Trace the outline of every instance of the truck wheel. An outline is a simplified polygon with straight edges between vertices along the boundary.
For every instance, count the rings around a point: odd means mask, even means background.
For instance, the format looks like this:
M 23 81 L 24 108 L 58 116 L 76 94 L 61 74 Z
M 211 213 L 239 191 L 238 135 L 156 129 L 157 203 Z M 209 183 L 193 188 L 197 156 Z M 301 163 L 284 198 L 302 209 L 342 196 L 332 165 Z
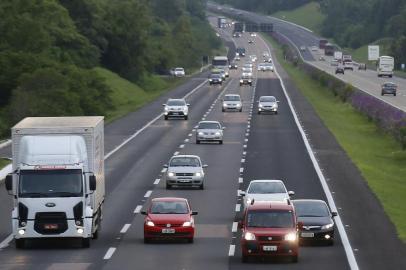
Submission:
M 226 109 L 222 108 L 222 112 L 225 112 L 225 110 Z
M 261 113 L 260 111 L 257 112 L 259 116 Z
M 383 94 L 385 93 L 381 93 L 381 96 L 385 95 Z
M 89 248 L 90 246 L 90 238 L 85 238 L 81 239 L 82 243 L 81 242 L 82 248 Z
M 15 239 L 15 245 L 16 249 L 24 249 L 25 247 L 25 239 Z
M 275 111 L 275 114 L 278 114 L 278 111 Z
M 392 94 L 395 96 L 396 96 L 396 93 Z
M 93 233 L 92 238 L 93 239 L 98 239 L 99 233 L 99 228 Z
M 242 108 L 238 111 L 241 112 L 242 112 Z

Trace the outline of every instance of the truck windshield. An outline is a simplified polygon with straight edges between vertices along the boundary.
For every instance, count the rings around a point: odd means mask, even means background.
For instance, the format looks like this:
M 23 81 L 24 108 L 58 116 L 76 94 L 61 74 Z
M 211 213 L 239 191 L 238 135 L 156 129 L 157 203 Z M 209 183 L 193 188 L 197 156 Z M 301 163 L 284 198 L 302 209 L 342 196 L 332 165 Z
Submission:
M 216 67 L 217 66 L 228 66 L 228 60 L 226 59 L 213 59 L 212 61 L 212 65 Z
M 247 220 L 247 227 L 272 228 L 290 228 L 294 227 L 294 220 L 293 215 L 291 211 L 275 211 L 254 210 L 248 211 Z
M 21 171 L 19 181 L 19 197 L 76 197 L 82 196 L 83 189 L 82 186 L 82 177 L 81 170 L 69 170 L 65 169 L 63 170 L 27 170 Z

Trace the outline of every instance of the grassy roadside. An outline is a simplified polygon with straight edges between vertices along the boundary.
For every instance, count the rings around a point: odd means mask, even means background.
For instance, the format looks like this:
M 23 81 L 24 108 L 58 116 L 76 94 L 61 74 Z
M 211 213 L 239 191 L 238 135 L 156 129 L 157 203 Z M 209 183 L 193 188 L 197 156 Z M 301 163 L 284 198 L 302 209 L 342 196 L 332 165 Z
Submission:
M 267 36 L 268 40 L 276 50 L 278 60 L 296 85 L 312 105 L 320 117 L 361 172 L 371 189 L 376 194 L 390 218 L 395 225 L 399 236 L 406 243 L 406 181 L 405 177 L 406 173 L 406 151 L 402 151 L 400 146 L 391 136 L 378 132 L 375 124 L 353 109 L 349 104 L 343 103 L 327 89 L 301 71 L 297 68 L 283 60 L 281 47 L 273 40 Z
M 4 168 L 6 166 L 11 163 L 11 161 L 7 159 L 0 158 L 0 170 Z
M 113 92 L 111 96 L 114 105 L 114 109 L 106 112 L 106 119 L 108 123 L 138 109 L 156 98 L 160 95 L 177 86 L 184 82 L 184 78 L 181 79 L 177 78 L 153 76 L 148 77 L 143 80 L 140 86 L 122 78 L 116 74 L 106 69 L 100 68 L 95 68 L 96 72 L 105 79 L 107 84 L 112 88 Z
M 281 19 L 292 22 L 305 27 L 317 33 L 320 33 L 322 24 L 325 17 L 320 11 L 319 3 L 315 2 L 311 2 L 293 10 L 285 11 L 280 11 L 276 13 L 272 14 L 272 16 Z

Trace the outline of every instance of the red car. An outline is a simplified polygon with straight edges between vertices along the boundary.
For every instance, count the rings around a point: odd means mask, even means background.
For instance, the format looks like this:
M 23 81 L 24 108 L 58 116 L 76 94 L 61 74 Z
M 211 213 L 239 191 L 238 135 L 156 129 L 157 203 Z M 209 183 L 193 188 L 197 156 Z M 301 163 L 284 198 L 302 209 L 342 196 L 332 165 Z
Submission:
M 242 262 L 247 262 L 250 257 L 290 257 L 292 262 L 298 262 L 299 248 L 298 233 L 299 227 L 303 225 L 297 222 L 297 220 L 294 208 L 289 201 L 287 202 L 259 201 L 257 202 L 252 202 L 245 210 L 243 219 L 239 224 L 242 231 L 241 245 L 242 255 Z
M 189 243 L 193 243 L 195 229 L 193 216 L 198 214 L 197 212 L 191 211 L 188 201 L 183 198 L 156 198 L 152 200 L 149 210 L 140 212 L 146 216 L 144 222 L 144 242 L 149 243 L 151 239 L 186 239 Z

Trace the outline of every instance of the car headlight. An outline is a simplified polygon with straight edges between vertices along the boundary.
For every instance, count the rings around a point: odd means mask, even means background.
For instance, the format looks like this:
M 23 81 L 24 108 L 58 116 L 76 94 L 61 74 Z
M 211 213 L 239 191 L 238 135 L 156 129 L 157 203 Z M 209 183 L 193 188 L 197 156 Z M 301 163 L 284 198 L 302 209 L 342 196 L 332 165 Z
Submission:
M 212 80 L 213 79 L 209 79 L 210 83 Z
M 243 80 L 241 78 L 240 83 L 243 83 Z
M 227 107 L 227 103 L 224 102 L 223 105 L 223 107 Z
M 241 107 L 241 104 L 239 103 L 235 106 L 240 107 Z
M 165 111 L 169 111 L 169 108 L 167 107 L 164 108 Z
M 185 221 L 187 222 L 184 222 L 182 226 L 185 227 L 189 227 L 193 225 L 193 222 L 189 221 Z
M 249 197 L 246 201 L 247 204 L 250 204 L 252 201 L 251 197 L 250 199 Z
M 222 82 L 222 79 L 220 77 L 219 82 Z
M 215 132 L 215 136 L 220 136 L 221 135 L 220 132 Z
M 170 173 L 169 171 L 168 176 L 171 177 L 175 176 L 175 173 L 171 172 Z
M 288 233 L 287 236 L 286 234 L 284 239 L 287 241 L 291 241 L 290 242 L 296 241 L 297 237 L 296 233 Z
M 201 172 L 197 172 L 196 174 L 195 172 L 195 176 L 200 177 L 202 176 L 202 173 Z
M 325 225 L 324 225 L 320 228 L 323 229 L 329 229 L 333 227 L 334 225 L 334 223 L 329 224 Z
M 147 220 L 146 225 L 152 227 L 156 225 L 152 222 L 152 221 L 148 221 Z
M 246 232 L 244 236 L 244 239 L 248 241 L 251 241 L 256 240 L 255 234 L 254 234 L 250 232 Z
M 261 104 L 259 104 L 259 108 L 262 108 L 264 106 Z

